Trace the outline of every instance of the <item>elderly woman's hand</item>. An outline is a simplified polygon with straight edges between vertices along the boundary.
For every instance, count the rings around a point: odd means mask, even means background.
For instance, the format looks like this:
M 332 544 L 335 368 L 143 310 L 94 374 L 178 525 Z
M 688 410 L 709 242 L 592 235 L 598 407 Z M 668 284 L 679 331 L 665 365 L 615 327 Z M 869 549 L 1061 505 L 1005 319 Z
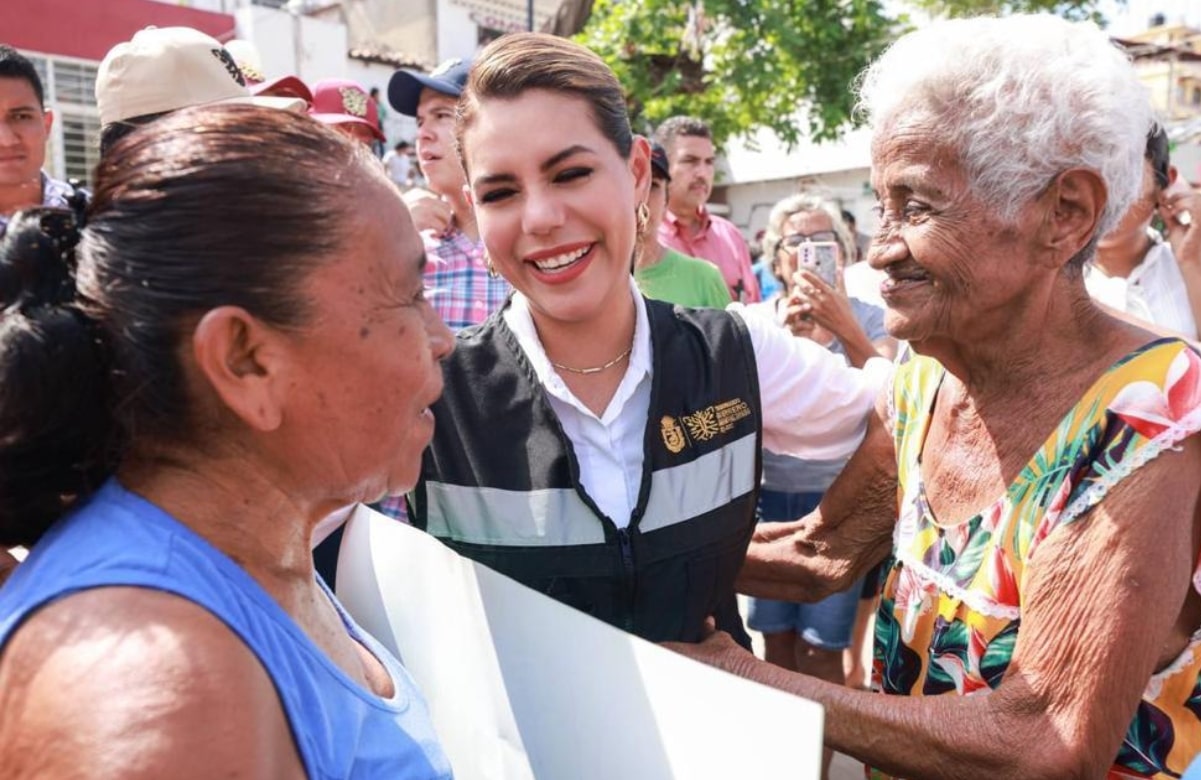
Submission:
M 808 338 L 825 346 L 833 340 L 833 335 L 823 328 L 819 327 L 810 314 L 810 305 L 799 296 L 794 293 L 790 293 L 784 302 L 783 325 L 797 338 Z
M 878 354 L 876 347 L 870 340 L 859 322 L 839 276 L 835 285 L 830 285 L 811 269 L 801 268 L 793 276 L 794 285 L 793 292 L 801 317 L 810 319 L 818 326 L 811 338 L 827 346 L 835 337 L 839 340 L 852 366 L 862 367 L 869 358 Z
M 705 636 L 699 643 L 667 642 L 661 644 L 666 648 L 695 660 L 749 679 L 755 679 L 752 670 L 762 662 L 751 653 L 736 643 L 728 633 L 716 630 L 714 618 L 708 617 L 705 624 Z
M 800 302 L 802 311 L 808 314 L 813 321 L 824 328 L 836 337 L 842 339 L 853 335 L 856 330 L 861 331 L 848 298 L 840 286 L 831 286 L 816 273 L 808 268 L 801 268 L 794 275 L 794 293 Z
M 1159 209 L 1165 223 L 1168 241 L 1178 262 L 1184 265 L 1201 265 L 1201 194 L 1195 191 L 1181 180 L 1177 182 L 1163 192 L 1160 200 Z

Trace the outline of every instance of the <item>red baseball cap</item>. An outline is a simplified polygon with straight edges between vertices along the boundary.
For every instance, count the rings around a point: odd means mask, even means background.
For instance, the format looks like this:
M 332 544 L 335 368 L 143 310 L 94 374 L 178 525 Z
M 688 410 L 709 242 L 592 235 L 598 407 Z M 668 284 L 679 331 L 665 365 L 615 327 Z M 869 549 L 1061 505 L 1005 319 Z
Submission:
M 269 81 L 260 81 L 249 86 L 251 93 L 257 95 L 298 98 L 303 100 L 308 104 L 313 103 L 313 94 L 305 83 L 296 76 L 285 76 Z
M 380 129 L 377 104 L 362 87 L 354 81 L 343 79 L 325 79 L 314 84 L 311 91 L 313 96 L 309 114 L 318 121 L 328 125 L 351 124 L 359 124 L 367 126 L 379 141 L 387 140 Z

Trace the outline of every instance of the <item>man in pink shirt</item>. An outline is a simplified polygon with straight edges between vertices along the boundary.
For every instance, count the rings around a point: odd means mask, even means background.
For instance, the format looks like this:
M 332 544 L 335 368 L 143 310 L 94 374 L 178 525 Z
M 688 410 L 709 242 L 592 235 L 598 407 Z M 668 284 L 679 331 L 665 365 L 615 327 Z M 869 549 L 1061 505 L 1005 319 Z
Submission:
M 669 191 L 667 209 L 658 231 L 660 243 L 685 254 L 707 260 L 717 266 L 731 291 L 732 300 L 746 303 L 759 301 L 761 296 L 746 243 L 737 227 L 726 219 L 709 213 L 705 205 L 711 193 L 714 176 L 715 149 L 709 127 L 702 121 L 693 117 L 677 116 L 668 119 L 660 125 L 654 139 L 666 149 L 669 162 L 672 185 Z

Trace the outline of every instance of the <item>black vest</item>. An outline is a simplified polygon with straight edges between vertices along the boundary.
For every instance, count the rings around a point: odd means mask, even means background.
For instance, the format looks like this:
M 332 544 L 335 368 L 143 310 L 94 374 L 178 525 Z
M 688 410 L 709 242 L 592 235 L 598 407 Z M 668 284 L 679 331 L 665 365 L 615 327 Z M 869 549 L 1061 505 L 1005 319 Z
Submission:
M 715 615 L 718 626 L 749 647 L 732 588 L 752 533 L 761 469 L 761 414 L 754 351 L 742 320 L 723 311 L 686 309 L 647 299 L 653 358 L 653 380 L 644 443 L 644 465 L 639 495 L 627 529 L 618 529 L 579 484 L 579 467 L 571 445 L 515 336 L 498 313 L 481 325 L 459 333 L 455 351 L 445 364 L 445 393 L 433 408 L 437 421 L 435 436 L 424 457 L 422 477 L 411 497 L 412 521 L 461 553 L 558 600 L 651 641 L 697 641 L 707 615 Z

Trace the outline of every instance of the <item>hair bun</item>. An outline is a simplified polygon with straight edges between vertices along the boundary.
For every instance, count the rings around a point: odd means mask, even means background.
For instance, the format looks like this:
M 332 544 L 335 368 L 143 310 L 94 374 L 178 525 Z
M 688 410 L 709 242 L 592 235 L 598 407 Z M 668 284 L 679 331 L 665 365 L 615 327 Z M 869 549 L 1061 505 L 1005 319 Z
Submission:
M 36 306 L 65 304 L 74 300 L 76 295 L 75 276 L 76 260 L 74 251 L 80 239 L 77 214 L 71 209 L 38 208 L 19 212 L 12 218 L 0 243 L 0 302 L 6 308 L 15 306 L 24 311 Z

